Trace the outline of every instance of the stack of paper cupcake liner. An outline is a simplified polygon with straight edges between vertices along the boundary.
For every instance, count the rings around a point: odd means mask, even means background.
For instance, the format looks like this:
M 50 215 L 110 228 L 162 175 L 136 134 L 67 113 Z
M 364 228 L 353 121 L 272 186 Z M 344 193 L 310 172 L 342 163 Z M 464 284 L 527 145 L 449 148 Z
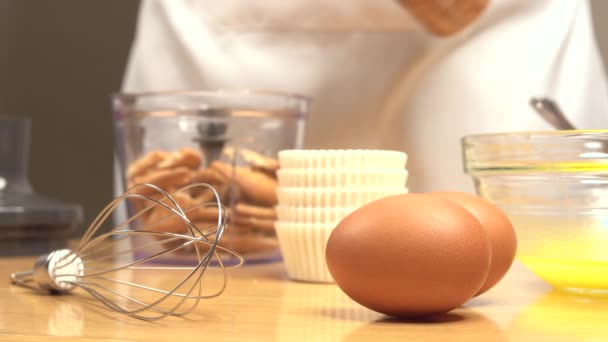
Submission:
M 325 251 L 327 242 L 332 231 L 342 219 L 363 205 L 377 199 L 393 195 L 407 193 L 406 183 L 408 174 L 406 168 L 407 157 L 405 153 L 395 151 L 373 150 L 287 150 L 279 152 L 278 189 L 277 187 L 278 203 L 276 208 L 278 219 L 275 225 L 283 258 L 289 277 L 295 280 L 317 282 L 334 282 L 325 263 Z

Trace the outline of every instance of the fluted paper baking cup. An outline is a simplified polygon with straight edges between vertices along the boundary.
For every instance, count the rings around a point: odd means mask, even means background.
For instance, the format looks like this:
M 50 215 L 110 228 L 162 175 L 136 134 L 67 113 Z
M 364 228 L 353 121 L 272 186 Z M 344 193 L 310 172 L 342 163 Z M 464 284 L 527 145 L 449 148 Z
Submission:
M 325 208 L 340 207 L 359 207 L 372 201 L 389 196 L 408 193 L 408 189 L 403 186 L 398 187 L 365 188 L 314 188 L 292 187 L 277 187 L 278 202 L 280 206 L 293 207 L 321 207 Z
M 358 169 L 369 168 L 404 169 L 407 161 L 407 156 L 404 152 L 385 150 L 372 150 L 357 149 L 353 150 L 284 150 L 279 152 L 278 156 L 280 168 L 286 169 L 297 168 L 360 168 Z
M 279 221 L 285 221 L 301 223 L 332 223 L 336 224 L 349 214 L 353 212 L 358 207 L 304 207 L 282 206 L 280 205 L 276 207 L 276 211 Z
M 281 187 L 342 187 L 346 188 L 355 187 L 404 187 L 409 173 L 405 170 L 398 170 L 372 169 L 368 170 L 350 169 L 280 169 L 277 171 L 278 185 Z
M 291 279 L 303 281 L 318 282 L 334 282 L 328 270 L 325 259 L 325 254 L 327 242 L 331 233 L 336 225 L 334 224 L 310 224 L 276 221 L 275 226 L 280 248 L 288 275 Z

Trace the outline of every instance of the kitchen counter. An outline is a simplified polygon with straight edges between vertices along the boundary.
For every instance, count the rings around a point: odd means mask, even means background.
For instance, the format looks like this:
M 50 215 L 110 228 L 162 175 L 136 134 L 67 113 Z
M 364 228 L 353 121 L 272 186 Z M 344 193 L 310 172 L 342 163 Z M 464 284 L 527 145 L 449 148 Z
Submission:
M 29 289 L 11 285 L 8 279 L 11 272 L 31 268 L 33 258 L 0 258 L 0 274 L 5 280 L 0 283 L 0 341 L 198 341 L 385 341 L 601 341 L 608 340 L 608 297 L 584 297 L 556 292 L 520 265 L 516 263 L 504 280 L 492 290 L 450 313 L 433 318 L 417 320 L 397 320 L 371 311 L 353 302 L 334 285 L 294 282 L 287 279 L 282 263 L 247 266 L 229 270 L 227 289 L 220 297 L 202 301 L 192 314 L 183 318 L 171 317 L 155 322 L 145 322 L 115 313 L 97 304 L 88 294 L 78 290 L 72 295 L 54 296 L 41 294 Z

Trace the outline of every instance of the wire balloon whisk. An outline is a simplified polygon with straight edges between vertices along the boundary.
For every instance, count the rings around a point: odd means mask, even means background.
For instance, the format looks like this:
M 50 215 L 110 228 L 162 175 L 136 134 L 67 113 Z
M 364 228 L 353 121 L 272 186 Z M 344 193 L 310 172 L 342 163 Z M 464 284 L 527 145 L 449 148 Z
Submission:
M 201 299 L 219 296 L 226 287 L 226 266 L 221 257 L 227 255 L 237 258 L 236 266 L 242 265 L 243 259 L 237 253 L 218 244 L 227 226 L 228 216 L 226 208 L 221 203 L 219 193 L 211 186 L 204 183 L 196 183 L 184 187 L 171 194 L 152 184 L 139 184 L 132 187 L 105 207 L 90 225 L 75 249 L 61 249 L 39 257 L 32 270 L 11 274 L 11 280 L 15 284 L 47 291 L 54 294 L 68 293 L 77 287 L 87 292 L 105 306 L 117 312 L 143 320 L 156 320 L 169 316 L 183 316 L 193 311 Z M 125 201 L 129 207 L 140 209 L 114 228 L 104 229 L 116 208 Z M 216 289 L 208 292 L 203 291 L 203 275 L 213 265 L 223 273 L 222 277 L 207 278 L 205 289 L 209 286 Z M 204 227 L 197 227 L 189 217 L 211 217 L 214 223 Z M 181 262 L 182 266 L 166 263 L 169 256 L 189 256 L 189 263 Z M 198 203 L 193 198 L 213 198 Z M 205 192 L 208 196 L 191 196 Z M 188 198 L 187 205 L 180 198 Z

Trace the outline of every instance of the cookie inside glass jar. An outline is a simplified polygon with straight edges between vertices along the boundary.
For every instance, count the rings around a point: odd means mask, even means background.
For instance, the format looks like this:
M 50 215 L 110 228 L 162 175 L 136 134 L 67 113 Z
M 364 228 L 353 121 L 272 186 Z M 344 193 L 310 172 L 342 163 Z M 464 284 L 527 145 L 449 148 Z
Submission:
M 228 209 L 228 228 L 222 238 L 221 245 L 232 249 L 243 255 L 257 255 L 272 254 L 278 247 L 274 225 L 276 218 L 275 206 L 277 202 L 276 188 L 277 184 L 276 175 L 278 164 L 276 159 L 264 156 L 252 150 L 229 147 L 224 149 L 219 159 L 211 161 L 207 164 L 203 163 L 204 157 L 201 152 L 193 148 L 187 147 L 174 151 L 154 150 L 133 161 L 126 170 L 128 187 L 143 183 L 154 184 L 171 193 L 189 184 L 201 182 L 210 184 L 217 190 L 222 202 Z M 202 231 L 217 225 L 217 209 L 203 205 L 214 200 L 214 195 L 210 190 L 201 191 L 201 188 L 194 188 L 188 191 L 176 194 L 174 198 L 195 226 Z M 141 223 L 149 229 L 161 232 L 187 234 L 187 228 L 182 221 L 176 218 L 165 208 L 157 206 L 143 214 L 140 218 Z M 146 204 L 136 200 L 131 203 L 134 211 L 138 212 L 145 208 Z M 151 196 L 152 192 L 140 194 Z M 150 189 L 142 188 L 144 192 Z

